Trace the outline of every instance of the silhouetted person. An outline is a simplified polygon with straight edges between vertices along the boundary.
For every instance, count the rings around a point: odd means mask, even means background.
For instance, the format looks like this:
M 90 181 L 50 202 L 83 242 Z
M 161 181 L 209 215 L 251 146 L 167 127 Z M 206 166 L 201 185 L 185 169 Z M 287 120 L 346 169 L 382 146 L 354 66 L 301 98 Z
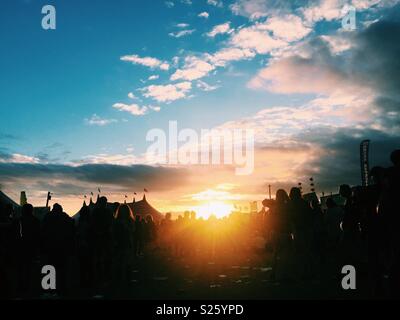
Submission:
M 77 251 L 79 263 L 80 277 L 80 288 L 84 290 L 87 294 L 91 288 L 93 283 L 93 246 L 91 234 L 91 214 L 89 206 L 83 206 L 79 213 L 79 220 L 77 225 L 76 232 Z
M 294 241 L 298 260 L 300 275 L 305 278 L 312 276 L 311 263 L 312 259 L 311 250 L 313 235 L 313 216 L 312 211 L 308 203 L 302 197 L 301 190 L 298 188 L 292 188 L 289 195 L 290 199 L 289 206 L 290 213 L 294 226 Z
M 325 262 L 326 254 L 326 233 L 327 233 L 325 221 L 325 216 L 321 208 L 321 206 L 318 200 L 313 200 L 311 203 L 313 219 L 313 237 L 312 241 L 313 241 L 312 245 L 314 252 L 315 256 L 320 267 L 322 267 Z
M 383 181 L 382 195 L 379 204 L 379 214 L 382 224 L 382 232 L 384 257 L 383 257 L 385 267 L 384 274 L 388 277 L 388 281 L 390 284 L 390 296 L 400 297 L 400 234 L 399 230 L 400 220 L 400 207 L 399 203 L 400 195 L 400 150 L 394 150 L 390 156 L 393 166 L 385 170 Z
M 360 215 L 357 207 L 352 196 L 352 191 L 349 185 L 340 185 L 339 192 L 342 197 L 346 199 L 344 207 L 344 215 L 342 224 L 343 234 L 343 244 L 344 264 L 355 265 L 357 262 L 359 254 L 358 247 L 359 249 L 360 232 L 359 223 L 360 219 Z
M 95 208 L 92 213 L 91 226 L 91 231 L 93 246 L 94 270 L 94 280 L 98 290 L 99 289 L 103 288 L 107 283 L 111 276 L 112 250 L 112 234 L 113 212 L 107 208 L 107 197 L 100 197 Z
M 56 290 L 59 294 L 64 295 L 67 293 L 67 269 L 70 256 L 71 255 L 74 241 L 74 222 L 67 214 L 63 212 L 63 208 L 58 204 L 54 204 L 52 211 L 46 215 L 43 221 L 42 238 L 43 243 L 42 244 L 43 250 L 47 257 L 47 264 L 55 267 L 56 271 L 56 284 L 57 288 Z
M 18 222 L 18 236 L 20 237 L 19 256 L 19 287 L 20 291 L 23 295 L 32 294 L 32 282 L 34 263 L 39 254 L 40 242 L 40 222 L 33 214 L 34 210 L 32 204 L 25 204 L 22 208 L 22 215 Z
M 273 252 L 273 261 L 271 277 L 274 281 L 277 273 L 278 265 L 278 260 L 281 256 L 282 252 L 286 249 L 290 249 L 291 243 L 292 237 L 291 239 L 292 227 L 291 220 L 289 214 L 289 198 L 286 192 L 282 189 L 276 191 L 276 198 L 273 204 L 269 203 L 270 207 L 269 213 L 270 237 L 271 244 Z
M 327 238 L 327 247 L 330 252 L 337 251 L 340 243 L 342 239 L 342 232 L 341 225 L 343 218 L 344 213 L 341 207 L 336 204 L 332 198 L 328 198 L 326 202 L 327 209 L 326 216 Z
M 134 254 L 135 256 L 139 256 L 143 254 L 144 240 L 144 223 L 141 216 L 137 215 L 135 218 L 135 224 L 134 243 Z
M 172 253 L 173 239 L 173 222 L 171 218 L 171 213 L 166 213 L 165 218 L 161 221 L 160 232 L 160 244 L 164 246 L 169 253 Z
M 16 223 L 13 223 L 13 208 L 9 205 L 2 206 L 0 202 L 0 284 L 0 298 L 11 298 L 15 297 L 17 288 L 15 284 L 17 276 L 16 270 L 18 267 L 18 261 L 16 253 L 17 247 L 17 242 L 18 228 L 16 228 Z
M 114 276 L 118 285 L 127 285 L 130 278 L 132 263 L 132 254 L 134 246 L 134 241 L 135 223 L 133 214 L 129 206 L 124 204 L 120 206 L 117 210 L 113 226 L 114 234 L 115 267 Z
M 145 231 L 144 229 L 145 235 L 144 233 L 145 238 L 144 240 L 146 244 L 149 244 L 155 241 L 156 239 L 156 226 L 152 216 L 151 215 L 147 215 L 145 219 Z

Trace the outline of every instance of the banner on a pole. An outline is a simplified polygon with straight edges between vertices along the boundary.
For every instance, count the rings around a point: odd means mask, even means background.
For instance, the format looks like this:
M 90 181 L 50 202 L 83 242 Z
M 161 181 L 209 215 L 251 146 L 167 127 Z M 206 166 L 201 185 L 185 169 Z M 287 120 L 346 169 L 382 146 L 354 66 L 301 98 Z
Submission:
M 360 148 L 360 152 L 361 172 L 362 186 L 368 186 L 369 184 L 369 150 L 370 140 L 365 140 L 361 142 Z

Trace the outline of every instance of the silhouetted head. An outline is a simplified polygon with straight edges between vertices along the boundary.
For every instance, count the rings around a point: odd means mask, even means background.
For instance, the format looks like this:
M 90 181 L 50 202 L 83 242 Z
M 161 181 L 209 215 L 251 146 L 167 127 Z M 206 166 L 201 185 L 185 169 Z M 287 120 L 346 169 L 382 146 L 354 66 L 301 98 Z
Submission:
M 191 218 L 191 220 L 196 220 L 196 212 L 192 211 L 190 214 Z
M 87 221 L 90 217 L 90 208 L 87 206 L 83 206 L 85 207 L 82 207 L 79 213 L 79 220 L 82 221 L 86 220 Z
M 395 167 L 400 167 L 400 149 L 399 149 L 397 150 L 396 150 L 391 153 L 391 158 L 390 156 L 391 161 Z
M 327 208 L 333 208 L 337 206 L 337 205 L 333 198 L 329 198 L 326 200 L 326 204 Z
M 99 198 L 97 205 L 101 208 L 106 208 L 107 204 L 108 201 L 106 197 L 103 196 Z
M 133 214 L 129 206 L 124 204 L 122 205 L 120 205 L 116 213 L 116 220 L 123 222 L 126 222 L 130 220 L 134 220 Z
M 339 193 L 342 197 L 347 198 L 345 199 L 351 198 L 352 192 L 352 191 L 349 185 L 341 185 L 339 189 Z
M 57 203 L 53 205 L 53 213 L 57 214 L 61 214 L 63 213 L 63 209 L 61 205 Z
M 283 204 L 288 202 L 289 198 L 286 191 L 282 189 L 278 189 L 276 193 L 276 200 L 277 204 Z
M 34 209 L 32 205 L 30 204 L 24 204 L 22 208 L 22 216 L 32 216 L 33 214 Z
M 187 220 L 190 218 L 190 212 L 189 211 L 185 211 L 184 214 L 184 219 Z
M 171 213 L 166 213 L 165 218 L 167 220 L 171 220 Z
M 289 196 L 292 201 L 294 200 L 294 201 L 302 199 L 302 196 L 300 188 L 294 187 L 293 187 L 290 192 L 290 195 Z

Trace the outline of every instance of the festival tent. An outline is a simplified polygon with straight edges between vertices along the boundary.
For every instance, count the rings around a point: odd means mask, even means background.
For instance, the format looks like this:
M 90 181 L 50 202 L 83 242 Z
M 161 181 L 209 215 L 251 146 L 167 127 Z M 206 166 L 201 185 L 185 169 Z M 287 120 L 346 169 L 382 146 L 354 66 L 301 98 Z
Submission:
M 164 217 L 162 213 L 161 213 L 148 203 L 147 198 L 146 200 L 146 195 L 144 195 L 143 200 L 138 202 L 128 203 L 128 207 L 129 205 L 133 212 L 134 216 L 139 216 L 143 219 L 145 219 L 145 217 L 149 215 L 152 216 L 153 220 L 157 222 L 161 221 Z
M 139 216 L 143 219 L 145 219 L 148 215 L 152 216 L 153 220 L 156 222 L 160 222 L 164 217 L 164 215 L 156 209 L 147 201 L 146 196 L 145 194 L 142 201 L 134 201 L 131 203 L 126 203 L 131 209 L 134 215 L 135 216 Z M 92 210 L 96 207 L 96 203 L 94 203 L 91 198 L 88 207 Z M 108 203 L 107 206 L 110 210 L 114 210 L 112 209 L 115 208 L 114 203 Z M 79 219 L 79 211 L 73 218 L 76 220 Z M 83 206 L 86 206 L 86 202 L 84 202 Z
M 15 209 L 21 207 L 18 204 L 1 191 L 0 192 L 0 205 L 3 206 L 10 205 Z

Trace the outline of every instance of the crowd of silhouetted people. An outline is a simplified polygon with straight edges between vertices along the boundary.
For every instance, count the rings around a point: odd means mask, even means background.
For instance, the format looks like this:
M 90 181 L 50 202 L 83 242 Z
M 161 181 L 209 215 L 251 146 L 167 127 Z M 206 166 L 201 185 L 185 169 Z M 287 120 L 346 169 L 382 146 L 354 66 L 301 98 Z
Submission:
M 110 208 L 105 197 L 100 197 L 95 205 L 90 207 L 85 205 L 80 210 L 78 219 L 74 219 L 67 215 L 59 204 L 54 204 L 52 210 L 47 213 L 41 222 L 34 214 L 34 208 L 30 203 L 22 206 L 20 214 L 13 212 L 12 206 L 6 206 L 1 210 L 0 225 L 1 229 L 0 240 L 0 278 L 1 282 L 0 295 L 7 298 L 25 298 L 34 297 L 42 292 L 40 286 L 41 267 L 45 265 L 53 266 L 56 270 L 57 284 L 52 296 L 62 297 L 68 295 L 68 281 L 74 271 L 71 267 L 71 260 L 78 261 L 79 287 L 85 293 L 91 295 L 101 291 L 107 286 L 124 284 L 128 281 L 133 260 L 143 254 L 147 244 L 154 240 L 156 228 L 151 216 L 144 217 L 134 216 L 130 207 L 125 204 L 115 204 Z
M 399 203 L 400 191 L 400 150 L 396 150 L 390 155 L 393 166 L 388 168 L 374 167 L 370 173 L 370 185 L 363 187 L 356 187 L 352 188 L 348 185 L 341 185 L 339 189 L 340 196 L 345 199 L 344 205 L 338 205 L 333 198 L 327 198 L 324 210 L 321 209 L 321 204 L 318 200 L 306 201 L 303 197 L 299 188 L 292 188 L 289 194 L 284 190 L 277 191 L 275 200 L 264 200 L 264 206 L 270 209 L 266 215 L 270 245 L 274 256 L 272 276 L 275 277 L 281 263 L 281 258 L 288 254 L 293 256 L 300 277 L 307 278 L 315 277 L 328 266 L 339 273 L 344 265 L 352 265 L 363 276 L 365 289 L 374 297 L 399 297 L 400 283 L 400 207 Z
M 263 200 L 263 211 L 252 214 L 237 212 L 219 220 L 214 215 L 207 219 L 197 218 L 195 212 L 186 212 L 175 221 L 169 213 L 160 221 L 154 221 L 151 215 L 143 216 L 136 214 L 129 205 L 116 203 L 109 205 L 106 197 L 100 197 L 95 205 L 81 207 L 78 219 L 71 219 L 59 204 L 55 204 L 41 221 L 35 217 L 33 205 L 27 204 L 22 206 L 20 214 L 15 214 L 11 205 L 0 209 L 0 295 L 5 298 L 30 297 L 41 294 L 39 277 L 41 265 L 53 265 L 57 272 L 57 287 L 54 294 L 62 297 L 68 293 L 68 275 L 71 271 L 71 257 L 75 259 L 79 276 L 79 288 L 91 296 L 111 285 L 117 287 L 126 285 L 130 280 L 133 264 L 147 254 L 162 254 L 177 262 L 181 259 L 200 262 L 220 262 L 229 264 L 261 251 L 269 256 L 272 268 L 270 275 L 271 281 L 288 277 L 298 280 L 307 280 L 315 278 L 340 277 L 341 267 L 352 264 L 362 275 L 366 289 L 373 297 L 398 296 L 400 285 L 400 212 L 398 202 L 400 198 L 400 149 L 391 154 L 392 168 L 374 167 L 370 173 L 370 185 L 362 187 L 340 186 L 339 192 L 344 204 L 336 203 L 334 197 L 327 197 L 322 204 L 317 196 L 312 200 L 306 200 L 300 188 L 293 187 L 288 194 L 283 188 L 278 190 L 274 199 Z

